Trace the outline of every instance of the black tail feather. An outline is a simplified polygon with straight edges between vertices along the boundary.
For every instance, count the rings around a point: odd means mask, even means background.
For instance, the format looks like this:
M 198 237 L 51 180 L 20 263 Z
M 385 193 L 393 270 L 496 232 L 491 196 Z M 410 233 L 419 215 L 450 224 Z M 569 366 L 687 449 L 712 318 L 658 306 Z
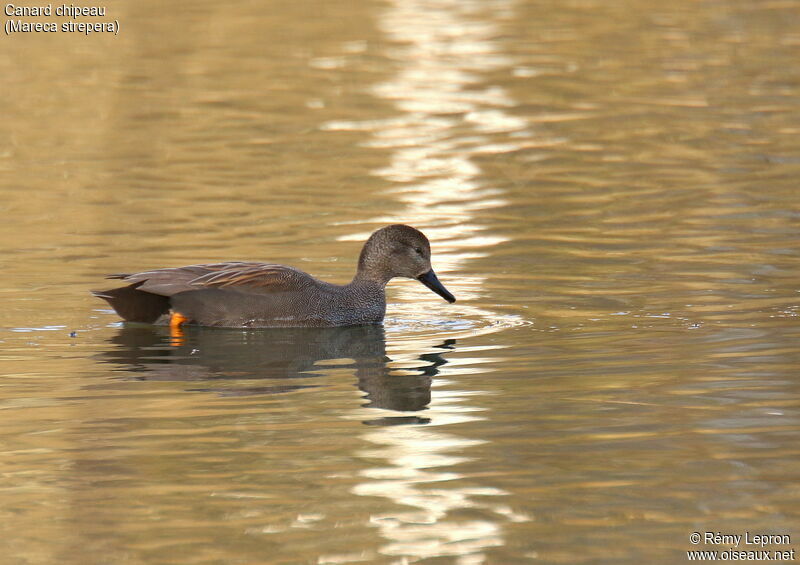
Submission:
M 120 317 L 127 321 L 149 323 L 154 323 L 161 316 L 168 313 L 170 308 L 170 301 L 168 297 L 163 296 L 139 290 L 138 289 L 145 281 L 141 281 L 124 287 L 100 291 L 92 291 L 93 295 L 107 301 Z

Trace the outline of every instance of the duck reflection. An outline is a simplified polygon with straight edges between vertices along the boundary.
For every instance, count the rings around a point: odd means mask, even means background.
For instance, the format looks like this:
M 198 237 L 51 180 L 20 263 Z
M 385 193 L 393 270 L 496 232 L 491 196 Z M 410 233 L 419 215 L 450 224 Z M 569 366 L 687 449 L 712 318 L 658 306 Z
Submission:
M 136 378 L 142 380 L 187 381 L 219 384 L 190 390 L 216 393 L 227 396 L 283 393 L 321 386 L 307 380 L 319 376 L 332 367 L 353 369 L 360 390 L 365 393 L 366 407 L 405 412 L 424 411 L 431 400 L 431 382 L 446 361 L 441 354 L 454 348 L 455 340 L 446 340 L 434 348 L 441 351 L 423 353 L 418 356 L 419 366 L 394 369 L 386 352 L 385 332 L 382 326 L 359 326 L 332 328 L 284 328 L 238 331 L 189 326 L 179 343 L 172 339 L 164 327 L 128 325 L 121 328 L 110 340 L 116 347 L 101 354 L 101 361 L 122 366 Z M 391 425 L 427 423 L 427 419 L 414 416 L 382 418 L 365 422 L 370 425 Z M 271 381 L 268 385 L 229 386 L 230 382 L 240 385 L 242 380 Z

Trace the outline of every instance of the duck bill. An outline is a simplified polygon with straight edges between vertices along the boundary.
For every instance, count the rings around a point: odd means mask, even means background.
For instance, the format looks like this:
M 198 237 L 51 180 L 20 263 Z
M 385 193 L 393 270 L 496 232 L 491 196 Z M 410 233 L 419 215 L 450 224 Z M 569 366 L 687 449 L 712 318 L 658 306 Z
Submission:
M 430 270 L 416 278 L 418 280 L 431 290 L 442 297 L 450 303 L 454 303 L 457 299 L 441 284 L 433 270 Z

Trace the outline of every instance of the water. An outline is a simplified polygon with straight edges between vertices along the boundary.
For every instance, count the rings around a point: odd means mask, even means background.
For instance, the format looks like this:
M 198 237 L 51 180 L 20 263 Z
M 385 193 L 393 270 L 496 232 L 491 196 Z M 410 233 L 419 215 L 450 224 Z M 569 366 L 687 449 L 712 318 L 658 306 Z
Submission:
M 0 173 L 1 314 L 0 319 L 0 546 L 5 564 L 564 563 L 684 563 L 689 549 L 728 549 L 728 545 L 690 544 L 691 532 L 790 534 L 792 541 L 769 549 L 792 549 L 800 535 L 798 469 L 800 437 L 798 236 L 800 152 L 800 6 L 793 2 L 600 2 L 399 0 L 356 4 L 238 3 L 107 3 L 108 16 L 121 20 L 119 37 L 18 34 L 4 41 Z M 397 221 L 416 225 L 432 239 L 434 268 L 459 301 L 451 306 L 414 281 L 392 281 L 386 324 L 381 328 L 239 331 L 191 328 L 176 342 L 162 328 L 126 327 L 87 290 L 106 286 L 103 274 L 221 260 L 266 260 L 294 265 L 330 281 L 350 279 L 361 243 L 373 229 Z

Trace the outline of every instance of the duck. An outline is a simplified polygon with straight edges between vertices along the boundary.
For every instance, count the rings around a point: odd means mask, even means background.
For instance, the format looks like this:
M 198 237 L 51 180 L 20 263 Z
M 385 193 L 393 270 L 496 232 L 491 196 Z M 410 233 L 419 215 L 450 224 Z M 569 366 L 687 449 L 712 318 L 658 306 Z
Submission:
M 94 296 L 106 301 L 124 321 L 162 325 L 177 329 L 185 324 L 216 327 L 245 328 L 289 327 L 332 327 L 383 323 L 386 310 L 386 284 L 395 277 L 414 278 L 451 304 L 457 300 L 439 280 L 431 265 L 430 241 L 422 232 L 406 224 L 392 224 L 376 231 L 365 241 L 359 256 L 356 273 L 349 283 L 341 285 L 325 282 L 295 267 L 263 262 L 233 261 L 157 269 L 135 273 L 113 274 L 105 278 L 123 281 L 129 285 L 106 290 L 91 291 Z

